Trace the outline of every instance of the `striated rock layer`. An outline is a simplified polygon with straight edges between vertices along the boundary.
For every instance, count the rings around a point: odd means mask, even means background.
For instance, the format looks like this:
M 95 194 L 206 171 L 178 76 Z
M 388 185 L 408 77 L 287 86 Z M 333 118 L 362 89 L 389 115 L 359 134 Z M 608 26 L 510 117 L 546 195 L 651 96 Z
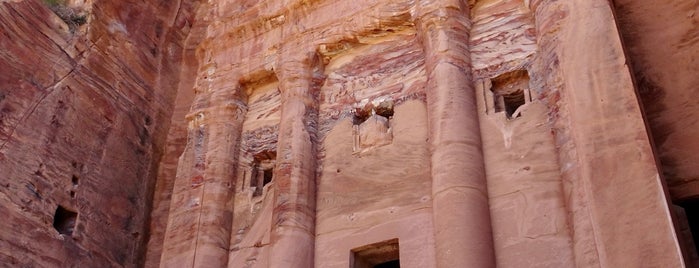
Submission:
M 683 262 L 662 180 L 638 100 L 611 3 L 607 1 L 532 1 L 508 0 L 453 1 L 227 1 L 207 5 L 215 17 L 198 49 L 201 56 L 196 85 L 195 104 L 191 110 L 188 149 L 180 160 L 177 178 L 183 185 L 174 189 L 161 266 L 169 267 L 184 262 L 199 266 L 234 267 L 364 267 L 398 259 L 403 267 L 572 267 L 681 266 Z M 216 143 L 218 114 L 227 109 L 234 113 L 226 122 L 227 139 Z M 223 153 L 228 159 L 197 162 Z M 219 165 L 231 167 L 222 181 Z
M 188 36 L 195 3 L 143 1 L 73 1 L 57 7 L 41 1 L 0 1 L 0 146 L 0 211 L 4 219 L 0 221 L 0 266 L 15 267 L 138 267 L 145 259 L 149 220 L 158 160 L 162 155 L 182 69 L 183 40 Z M 84 12 L 84 21 L 79 25 L 74 17 L 61 16 L 60 9 Z
M 358 0 L 354 1 L 308 0 L 143 1 L 139 2 L 0 0 L 0 202 L 5 221 L 0 221 L 0 264 L 13 267 L 628 267 L 686 267 L 699 263 L 692 232 L 699 234 L 694 167 L 696 103 L 692 101 L 697 51 L 696 1 L 616 0 Z

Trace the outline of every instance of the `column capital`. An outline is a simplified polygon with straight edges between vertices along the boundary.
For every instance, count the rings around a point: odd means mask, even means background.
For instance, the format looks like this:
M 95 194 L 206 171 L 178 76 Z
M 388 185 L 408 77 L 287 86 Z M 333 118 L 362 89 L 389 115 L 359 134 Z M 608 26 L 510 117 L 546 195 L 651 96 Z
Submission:
M 434 19 L 439 19 L 443 20 L 451 17 L 451 13 L 461 14 L 465 14 L 465 17 L 470 17 L 470 8 L 467 0 L 419 0 L 416 5 L 417 15 L 417 20 Z
M 215 112 L 219 114 L 222 112 L 235 112 L 243 110 L 247 110 L 247 106 L 243 97 L 243 89 L 238 82 L 235 86 L 225 89 L 220 89 L 208 92 L 202 92 L 196 95 L 189 113 L 185 117 L 187 121 L 202 120 Z

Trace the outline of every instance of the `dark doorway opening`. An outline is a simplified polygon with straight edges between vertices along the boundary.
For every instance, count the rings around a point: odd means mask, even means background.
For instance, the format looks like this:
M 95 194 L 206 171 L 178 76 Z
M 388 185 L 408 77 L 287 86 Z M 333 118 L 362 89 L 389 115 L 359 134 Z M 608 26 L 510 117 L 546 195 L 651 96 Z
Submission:
M 394 261 L 390 261 L 382 263 L 376 265 L 375 264 L 373 268 L 400 268 L 400 264 L 399 260 L 392 260 Z
M 676 227 L 677 236 L 683 251 L 684 256 L 687 263 L 688 267 L 699 267 L 699 256 L 697 253 L 699 249 L 696 245 L 699 245 L 699 199 L 690 199 L 678 203 L 680 205 L 674 205 L 676 220 L 677 220 Z
M 351 254 L 350 267 L 355 268 L 400 268 L 399 253 L 399 248 L 398 239 L 392 239 L 364 246 L 351 250 Z

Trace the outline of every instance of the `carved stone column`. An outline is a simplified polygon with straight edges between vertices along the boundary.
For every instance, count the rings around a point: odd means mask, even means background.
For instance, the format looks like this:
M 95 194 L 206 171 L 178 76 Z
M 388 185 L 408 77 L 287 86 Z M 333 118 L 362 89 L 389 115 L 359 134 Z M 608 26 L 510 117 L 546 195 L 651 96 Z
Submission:
M 190 122 L 187 146 L 180 160 L 172 200 L 161 263 L 161 267 L 225 267 L 227 263 L 229 242 L 232 223 L 232 201 L 234 190 L 235 158 L 240 137 L 240 133 L 245 113 L 245 105 L 239 94 L 239 88 L 199 93 L 189 116 Z
M 316 161 L 314 144 L 315 134 L 315 124 L 318 105 L 313 86 L 313 71 L 311 62 L 312 57 L 281 61 L 277 73 L 279 80 L 282 101 L 281 106 L 281 120 L 279 130 L 277 156 L 277 163 L 274 176 L 274 204 L 271 234 L 271 242 L 270 267 L 306 268 L 314 266 L 315 218 L 315 175 Z
M 428 80 L 426 91 L 427 99 L 431 154 L 431 165 L 433 204 L 433 214 L 437 260 L 437 267 L 495 267 L 490 216 L 478 118 L 470 66 L 470 55 L 468 47 L 468 36 L 470 31 L 469 8 L 466 1 L 450 0 L 446 1 L 419 1 L 418 29 L 425 51 Z

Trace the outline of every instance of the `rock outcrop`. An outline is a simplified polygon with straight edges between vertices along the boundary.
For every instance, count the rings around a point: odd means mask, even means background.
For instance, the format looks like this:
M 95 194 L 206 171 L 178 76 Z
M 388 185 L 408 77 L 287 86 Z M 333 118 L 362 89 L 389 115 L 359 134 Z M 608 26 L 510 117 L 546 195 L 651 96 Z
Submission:
M 0 223 L 0 264 L 10 267 L 138 267 L 145 258 L 149 221 L 158 160 L 162 156 L 180 80 L 180 72 L 183 68 L 183 44 L 190 31 L 195 4 L 176 1 L 167 2 L 97 1 L 32 1 L 0 1 L 0 174 L 0 211 L 4 218 Z M 72 10 L 84 15 L 82 22 L 64 14 Z

